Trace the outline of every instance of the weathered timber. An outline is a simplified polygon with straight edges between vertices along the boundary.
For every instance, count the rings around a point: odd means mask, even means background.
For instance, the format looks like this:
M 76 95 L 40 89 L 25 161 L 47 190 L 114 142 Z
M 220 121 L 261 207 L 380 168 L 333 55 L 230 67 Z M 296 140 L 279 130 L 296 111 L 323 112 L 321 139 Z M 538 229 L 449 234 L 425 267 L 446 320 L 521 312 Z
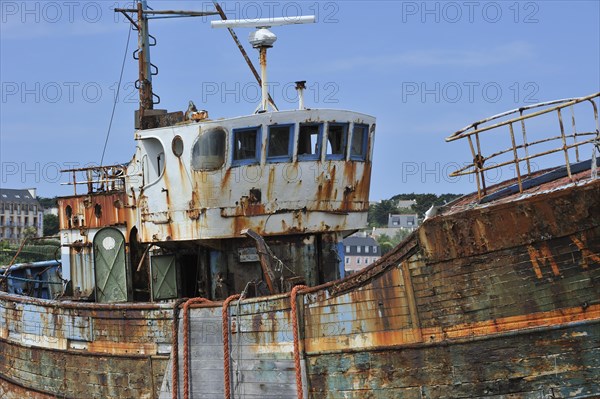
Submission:
M 171 325 L 172 313 L 167 305 L 104 305 L 81 303 L 63 303 L 56 301 L 37 300 L 0 293 L 0 375 L 2 398 L 50 397 L 73 398 L 156 398 L 165 372 L 171 345 Z M 23 394 L 26 390 L 36 394 Z

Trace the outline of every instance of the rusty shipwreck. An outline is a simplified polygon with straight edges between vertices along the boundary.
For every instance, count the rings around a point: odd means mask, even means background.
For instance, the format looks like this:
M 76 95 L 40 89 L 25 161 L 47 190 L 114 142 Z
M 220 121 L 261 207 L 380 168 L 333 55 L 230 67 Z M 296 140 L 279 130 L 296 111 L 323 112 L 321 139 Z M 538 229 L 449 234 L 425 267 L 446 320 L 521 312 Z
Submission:
M 59 200 L 62 261 L 0 269 L 8 292 L 0 292 L 0 398 L 289 398 L 594 397 L 600 395 L 600 212 L 598 94 L 525 107 L 476 122 L 447 138 L 467 142 L 473 159 L 454 174 L 474 176 L 477 191 L 434 211 L 421 227 L 385 257 L 361 272 L 344 279 L 341 238 L 366 225 L 375 125 L 375 118 L 357 112 L 305 108 L 302 102 L 303 82 L 298 82 L 300 104 L 297 110 L 277 111 L 266 92 L 266 52 L 276 38 L 267 28 L 291 22 L 275 19 L 255 23 L 250 42 L 260 51 L 263 100 L 254 115 L 214 120 L 191 103 L 187 113 L 155 110 L 149 49 L 154 42 L 148 32 L 148 20 L 154 16 L 223 14 L 217 4 L 215 12 L 154 11 L 141 0 L 135 9 L 121 9 L 138 32 L 140 109 L 136 112 L 136 151 L 130 163 L 67 171 L 75 193 Z M 491 185 L 485 180 L 489 172 L 510 169 L 516 177 Z M 24 271 L 41 268 L 34 290 Z M 535 170 L 535 162 L 549 158 L 557 165 Z M 239 21 L 223 22 L 234 38 Z M 500 136 L 507 145 L 497 148 Z

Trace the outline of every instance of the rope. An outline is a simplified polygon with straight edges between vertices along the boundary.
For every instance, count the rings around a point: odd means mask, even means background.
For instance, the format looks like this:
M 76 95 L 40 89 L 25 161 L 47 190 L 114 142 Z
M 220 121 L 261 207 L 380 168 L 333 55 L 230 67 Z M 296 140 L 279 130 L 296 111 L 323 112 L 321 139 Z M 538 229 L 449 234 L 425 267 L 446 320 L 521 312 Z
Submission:
M 223 339 L 224 361 L 224 399 L 230 399 L 231 395 L 230 367 L 229 337 L 229 326 L 228 307 L 231 302 L 241 297 L 238 293 L 230 296 L 223 302 L 222 313 L 222 327 Z
M 297 285 L 292 289 L 291 294 L 291 313 L 293 333 L 294 355 L 294 359 L 296 379 L 297 399 L 303 399 L 302 372 L 301 373 L 300 356 L 299 345 L 298 328 L 297 305 L 296 299 L 299 291 L 303 289 L 310 288 L 304 285 L 303 285 Z
M 178 376 L 179 372 L 178 355 L 178 341 L 179 325 L 178 321 L 179 317 L 179 308 L 181 304 L 187 301 L 187 298 L 176 300 L 173 307 L 172 342 L 173 340 L 171 353 L 173 357 L 172 360 L 172 399 L 178 399 L 179 394 L 178 389 Z
M 128 34 L 125 52 L 123 60 L 118 84 L 114 101 L 110 120 L 105 141 L 102 153 L 101 161 L 100 162 L 100 166 L 102 166 L 104 159 L 108 142 L 110 135 L 114 117 L 117 104 L 119 97 L 122 80 L 126 61 L 127 57 L 131 34 L 132 29 L 131 28 L 128 30 Z
M 192 304 L 210 303 L 213 302 L 205 298 L 198 297 L 196 298 L 192 298 L 186 301 L 183 308 L 184 313 L 183 318 L 183 326 L 184 330 L 183 333 L 184 349 L 183 347 L 184 355 L 184 366 L 183 377 L 184 399 L 189 399 L 189 331 L 189 309 Z

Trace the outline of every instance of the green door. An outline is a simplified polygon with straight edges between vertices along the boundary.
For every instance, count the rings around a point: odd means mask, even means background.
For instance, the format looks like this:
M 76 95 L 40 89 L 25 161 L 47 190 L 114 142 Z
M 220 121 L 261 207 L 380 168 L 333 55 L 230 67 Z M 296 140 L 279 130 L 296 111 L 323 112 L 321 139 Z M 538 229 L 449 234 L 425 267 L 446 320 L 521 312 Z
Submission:
M 171 255 L 161 255 L 159 256 L 152 256 L 151 261 L 151 271 L 152 281 L 151 279 L 152 297 L 153 300 L 160 300 L 176 298 L 178 297 L 177 269 L 177 260 L 175 256 Z
M 131 291 L 128 268 L 126 263 L 125 252 L 125 240 L 123 235 L 119 230 L 109 227 L 100 230 L 93 239 L 95 275 L 96 297 L 96 301 L 102 303 L 128 302 L 131 298 Z

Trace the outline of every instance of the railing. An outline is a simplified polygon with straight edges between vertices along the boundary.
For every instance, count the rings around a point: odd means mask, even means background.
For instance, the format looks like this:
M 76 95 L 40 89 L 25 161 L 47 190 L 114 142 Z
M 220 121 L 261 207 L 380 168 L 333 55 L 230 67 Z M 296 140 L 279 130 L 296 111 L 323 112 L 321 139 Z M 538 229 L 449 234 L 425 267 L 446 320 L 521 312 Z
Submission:
M 476 180 L 479 199 L 487 194 L 486 180 L 485 173 L 491 170 L 510 166 L 514 166 L 518 184 L 519 192 L 523 193 L 523 180 L 532 175 L 533 170 L 531 160 L 557 153 L 563 153 L 568 178 L 572 178 L 571 161 L 574 153 L 575 162 L 580 162 L 580 154 L 584 146 L 591 148 L 592 156 L 592 176 L 597 178 L 596 163 L 596 153 L 600 151 L 600 129 L 598 117 L 598 108 L 596 101 L 600 93 L 597 93 L 584 97 L 551 101 L 520 108 L 503 113 L 475 122 L 446 138 L 448 142 L 466 138 L 473 158 L 472 162 L 450 174 L 454 177 L 475 174 Z M 490 131 L 497 132 L 503 128 L 507 130 L 511 145 L 506 149 L 492 153 L 486 156 L 482 151 L 482 133 Z M 532 128 L 527 129 L 527 124 L 534 124 L 545 115 L 551 115 L 555 112 L 557 116 L 558 127 L 554 124 L 557 133 L 544 133 L 549 127 L 545 125 L 536 127 L 535 133 L 539 134 L 540 129 L 544 131 L 543 137 L 532 141 L 528 141 L 528 134 L 532 134 Z M 593 116 L 594 125 L 589 125 L 582 131 L 578 131 L 576 120 L 576 112 L 585 112 L 588 123 Z M 563 116 L 564 109 L 570 109 L 571 128 L 572 133 L 566 132 Z M 515 124 L 520 126 L 521 138 L 515 133 Z M 541 147 L 553 145 L 557 141 L 561 144 L 557 147 L 538 149 Z M 525 163 L 526 171 L 522 168 L 521 163 Z M 496 140 L 499 136 L 493 136 Z
M 69 181 L 65 183 L 60 183 L 63 185 L 73 185 L 74 189 L 74 195 L 77 195 L 77 187 L 83 185 L 87 186 L 87 193 L 90 194 L 97 192 L 118 191 L 124 190 L 126 166 L 122 165 L 113 165 L 109 166 L 100 166 L 84 168 L 61 170 L 61 173 L 69 173 Z M 78 173 L 84 179 L 77 180 Z

